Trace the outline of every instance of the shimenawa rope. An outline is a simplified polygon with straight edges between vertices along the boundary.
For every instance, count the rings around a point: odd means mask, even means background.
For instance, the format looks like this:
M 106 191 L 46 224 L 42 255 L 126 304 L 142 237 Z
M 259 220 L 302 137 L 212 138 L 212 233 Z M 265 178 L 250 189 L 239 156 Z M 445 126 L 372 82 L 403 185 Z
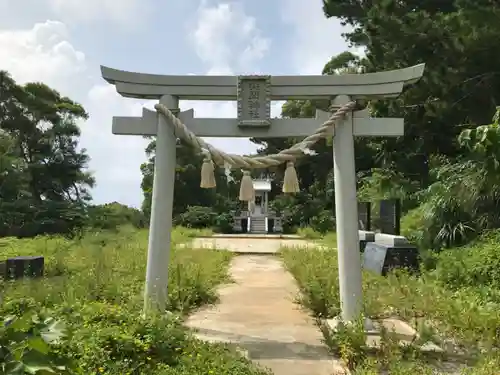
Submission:
M 310 150 L 312 146 L 320 140 L 327 137 L 337 121 L 353 110 L 356 103 L 353 101 L 347 103 L 335 111 L 314 133 L 287 149 L 283 150 L 278 153 L 265 156 L 257 156 L 251 157 L 225 153 L 209 144 L 192 132 L 165 106 L 161 104 L 156 104 L 155 108 L 157 112 L 166 117 L 169 123 L 173 124 L 175 135 L 185 141 L 197 150 L 203 152 L 206 156 L 202 170 L 202 177 L 200 186 L 204 188 L 211 188 L 215 187 L 215 179 L 213 175 L 213 162 L 218 165 L 227 167 L 228 165 L 232 168 L 241 168 L 245 170 L 275 166 L 287 162 L 287 167 L 285 173 L 283 192 L 288 193 L 293 193 L 298 192 L 298 183 L 293 163 L 296 159 L 306 155 L 306 150 Z M 254 197 L 253 187 L 249 173 L 245 173 L 242 182 L 240 189 L 240 200 L 251 201 Z

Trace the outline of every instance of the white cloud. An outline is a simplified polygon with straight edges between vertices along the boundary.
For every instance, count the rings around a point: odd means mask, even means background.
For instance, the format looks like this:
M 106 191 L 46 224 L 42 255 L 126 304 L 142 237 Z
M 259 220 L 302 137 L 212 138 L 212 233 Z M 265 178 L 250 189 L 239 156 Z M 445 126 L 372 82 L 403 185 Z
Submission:
M 28 30 L 9 30 L 0 32 L 0 64 L 2 68 L 7 70 L 18 80 L 22 83 L 30 81 L 41 81 L 60 90 L 69 90 L 72 85 L 72 78 L 85 73 L 86 66 L 84 53 L 75 49 L 68 41 L 68 32 L 66 27 L 63 23 L 55 21 L 47 21 L 43 23 L 35 24 L 33 28 Z
M 133 26 L 137 24 L 145 14 L 149 7 L 146 0 L 88 0 L 84 1 L 80 0 L 46 0 L 49 6 L 55 14 L 67 21 L 80 21 L 84 22 L 98 20 L 104 20 L 118 23 L 129 26 Z
M 111 133 L 112 116 L 140 115 L 142 106 L 152 107 L 150 103 L 120 97 L 116 92 L 114 86 L 103 83 L 100 78 L 95 76 L 83 52 L 74 47 L 66 23 L 55 21 L 46 21 L 29 28 L 20 28 L 0 31 L 0 68 L 9 71 L 17 82 L 41 81 L 70 97 L 82 103 L 91 116 L 82 126 L 81 147 L 86 149 L 91 158 L 89 168 L 96 176 L 97 186 L 93 193 L 94 200 L 99 203 L 117 200 L 127 205 L 139 206 L 142 200 L 140 164 L 145 161 L 144 149 L 148 142 L 138 136 L 116 136 Z M 192 39 L 209 72 L 230 74 L 236 69 L 248 69 L 260 59 L 268 47 L 268 40 L 261 36 L 253 18 L 246 16 L 241 8 L 232 6 L 201 7 L 196 15 L 194 35 L 200 38 L 206 32 L 209 38 L 204 40 Z M 194 108 L 199 117 L 234 117 L 236 113 L 234 103 L 208 102 L 182 102 L 182 108 Z M 83 3 L 71 1 L 59 2 L 52 0 L 52 5 L 61 12 L 83 12 L 79 16 L 96 17 L 97 6 L 95 1 L 87 4 L 88 8 L 83 9 Z M 254 151 L 256 147 L 247 140 L 211 139 L 212 143 L 228 152 L 243 153 Z M 203 50 L 203 43 L 220 46 L 218 58 Z M 109 0 L 103 6 L 110 11 L 114 3 Z M 245 62 L 231 57 L 245 55 Z M 222 20 L 223 26 L 214 25 Z
M 339 20 L 333 18 L 327 19 L 324 14 L 322 8 L 322 2 L 319 0 L 281 0 L 283 12 L 282 14 L 283 22 L 287 23 L 293 26 L 293 31 L 290 39 L 290 46 L 293 56 L 293 62 L 298 74 L 320 74 L 324 66 L 331 57 L 348 49 L 348 47 L 341 34 L 349 30 L 341 25 Z
M 246 15 L 240 3 L 221 3 L 211 6 L 206 1 L 202 1 L 193 24 L 194 29 L 189 37 L 199 58 L 208 65 L 210 74 L 223 74 L 228 74 L 232 71 L 238 71 L 252 69 L 257 62 L 264 57 L 270 46 L 270 40 L 264 37 L 257 25 L 256 18 Z
M 64 22 L 46 21 L 30 27 L 0 30 L 0 69 L 7 69 L 18 82 L 41 81 L 83 104 L 90 114 L 90 119 L 82 125 L 81 146 L 87 149 L 92 159 L 90 166 L 97 179 L 97 187 L 93 193 L 95 201 L 99 203 L 115 200 L 138 207 L 142 201 L 140 165 L 145 159 L 144 151 L 147 141 L 139 137 L 111 135 L 112 116 L 127 115 L 139 115 L 144 104 L 151 108 L 151 103 L 119 97 L 112 85 L 105 84 L 92 68 L 84 53 L 74 46 L 71 36 Z M 207 74 L 256 74 L 259 70 L 259 64 L 270 48 L 270 41 L 259 28 L 256 19 L 246 14 L 242 6 L 233 1 L 215 4 L 203 1 L 190 23 L 190 33 L 187 38 L 196 53 L 205 66 Z M 288 37 L 297 73 L 308 74 L 317 74 L 331 55 L 344 51 L 346 47 L 340 36 L 341 28 L 337 22 L 324 19 L 319 1 L 317 7 L 300 0 L 281 0 L 283 4 L 284 17 L 294 30 Z M 98 18 L 122 22 L 128 17 L 135 16 L 137 0 L 91 0 L 84 2 L 73 0 L 45 0 L 62 19 L 82 21 Z M 236 117 L 235 103 L 226 102 L 186 102 L 180 103 L 183 109 L 194 108 L 197 117 Z M 245 154 L 255 151 L 257 147 L 246 139 L 216 138 L 208 141 L 227 152 Z M 280 113 L 279 103 L 273 103 L 272 116 Z
M 262 35 L 255 18 L 246 14 L 241 4 L 233 2 L 210 5 L 207 1 L 203 1 L 190 25 L 192 30 L 188 37 L 194 48 L 197 55 L 207 65 L 207 75 L 231 75 L 238 71 L 247 73 L 252 69 L 254 74 L 256 66 L 268 51 L 270 47 L 270 40 Z M 195 117 L 231 118 L 236 116 L 236 104 L 232 102 L 199 102 L 187 101 L 182 103 L 182 109 L 195 108 Z M 229 153 L 242 154 L 255 153 L 257 146 L 245 138 L 212 138 L 206 140 L 213 145 Z M 276 115 L 276 106 L 273 106 L 273 115 Z
M 86 107 L 91 115 L 90 119 L 83 127 L 82 144 L 91 156 L 93 161 L 90 166 L 98 185 L 95 198 L 100 202 L 118 201 L 130 205 L 139 206 L 142 201 L 142 192 L 140 188 L 142 177 L 139 167 L 146 159 L 144 150 L 149 141 L 137 136 L 118 136 L 111 133 L 112 116 L 141 116 L 143 105 L 150 104 L 143 101 L 122 98 L 115 90 L 115 86 L 104 84 L 94 85 L 90 90 L 86 102 Z
M 9 71 L 18 84 L 33 81 L 41 81 L 73 99 L 81 102 L 90 114 L 90 119 L 81 125 L 82 133 L 80 141 L 81 147 L 86 148 L 91 158 L 90 169 L 95 172 L 97 187 L 93 193 L 94 199 L 99 203 L 117 200 L 130 205 L 139 206 L 142 199 L 140 187 L 141 177 L 139 166 L 145 160 L 144 151 L 147 142 L 139 137 L 114 136 L 111 132 L 112 115 L 140 115 L 142 104 L 119 96 L 111 85 L 104 85 L 91 79 L 84 53 L 78 50 L 71 44 L 66 26 L 62 22 L 47 21 L 34 25 L 32 29 L 0 31 L 0 69 Z

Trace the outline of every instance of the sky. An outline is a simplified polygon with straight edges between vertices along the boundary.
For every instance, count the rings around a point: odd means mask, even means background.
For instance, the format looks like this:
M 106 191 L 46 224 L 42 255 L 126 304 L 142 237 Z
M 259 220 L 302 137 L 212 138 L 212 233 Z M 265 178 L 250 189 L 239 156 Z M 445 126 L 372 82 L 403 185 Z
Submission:
M 147 160 L 144 151 L 148 141 L 136 136 L 118 136 L 111 133 L 112 116 L 141 116 L 143 105 L 151 108 L 156 103 L 121 97 L 100 75 L 100 65 L 134 72 L 179 75 L 220 75 L 253 74 L 290 75 L 320 74 L 324 65 L 332 56 L 347 50 L 348 46 L 341 35 L 345 30 L 337 19 L 326 19 L 322 13 L 322 0 L 72 0 L 0 0 L 0 70 L 7 70 L 18 83 L 41 81 L 83 105 L 91 117 L 80 125 L 82 132 L 80 147 L 86 149 L 91 158 L 89 169 L 96 178 L 97 185 L 92 191 L 93 201 L 98 204 L 116 201 L 134 207 L 140 207 L 142 200 L 140 164 Z M 236 117 L 236 105 L 231 102 L 181 101 L 181 109 L 194 108 L 196 117 Z M 214 138 L 207 141 L 224 151 L 239 154 L 250 154 L 257 149 L 248 139 Z M 280 103 L 273 103 L 273 117 L 280 114 Z

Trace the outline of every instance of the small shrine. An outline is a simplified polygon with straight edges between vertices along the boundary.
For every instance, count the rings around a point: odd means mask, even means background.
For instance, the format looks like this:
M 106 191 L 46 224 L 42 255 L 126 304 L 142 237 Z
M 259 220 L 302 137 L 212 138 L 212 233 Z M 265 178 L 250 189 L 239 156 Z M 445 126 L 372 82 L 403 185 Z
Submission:
M 234 214 L 234 219 L 233 230 L 237 232 L 244 232 L 257 234 L 270 233 L 282 233 L 282 224 L 281 217 L 279 217 L 273 212 L 269 210 L 269 193 L 271 190 L 271 180 L 262 174 L 259 179 L 252 179 L 254 198 L 251 200 L 241 202 L 247 205 L 246 210 L 243 210 Z

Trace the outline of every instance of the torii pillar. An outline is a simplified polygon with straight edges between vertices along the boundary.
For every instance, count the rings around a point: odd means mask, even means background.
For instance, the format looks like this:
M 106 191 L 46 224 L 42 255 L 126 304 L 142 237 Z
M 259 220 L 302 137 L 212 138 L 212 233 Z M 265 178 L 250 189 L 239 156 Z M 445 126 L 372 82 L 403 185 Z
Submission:
M 375 73 L 334 76 L 193 76 L 174 76 L 134 73 L 101 67 L 103 79 L 116 86 L 117 91 L 124 97 L 147 99 L 158 99 L 172 109 L 177 109 L 179 99 L 196 100 L 238 100 L 238 119 L 195 118 L 193 110 L 182 112 L 177 116 L 198 137 L 243 137 L 247 138 L 304 137 L 311 134 L 330 117 L 329 113 L 317 111 L 314 119 L 270 119 L 270 100 L 304 99 L 333 99 L 333 104 L 339 107 L 352 100 L 396 97 L 402 92 L 404 85 L 418 81 L 423 74 L 425 65 L 420 65 L 398 70 Z M 367 110 L 352 112 L 334 126 L 333 154 L 335 178 L 335 201 L 337 221 L 337 238 L 341 308 L 341 320 L 351 322 L 359 318 L 362 310 L 362 276 L 358 229 L 354 145 L 354 136 L 398 137 L 404 135 L 404 121 L 400 118 L 371 118 Z M 152 111 L 144 109 L 142 117 L 113 117 L 113 134 L 157 137 L 156 157 L 145 294 L 145 307 L 152 301 L 160 310 L 165 308 L 167 294 L 168 267 L 172 218 L 172 204 L 175 179 L 175 137 L 172 125 Z

